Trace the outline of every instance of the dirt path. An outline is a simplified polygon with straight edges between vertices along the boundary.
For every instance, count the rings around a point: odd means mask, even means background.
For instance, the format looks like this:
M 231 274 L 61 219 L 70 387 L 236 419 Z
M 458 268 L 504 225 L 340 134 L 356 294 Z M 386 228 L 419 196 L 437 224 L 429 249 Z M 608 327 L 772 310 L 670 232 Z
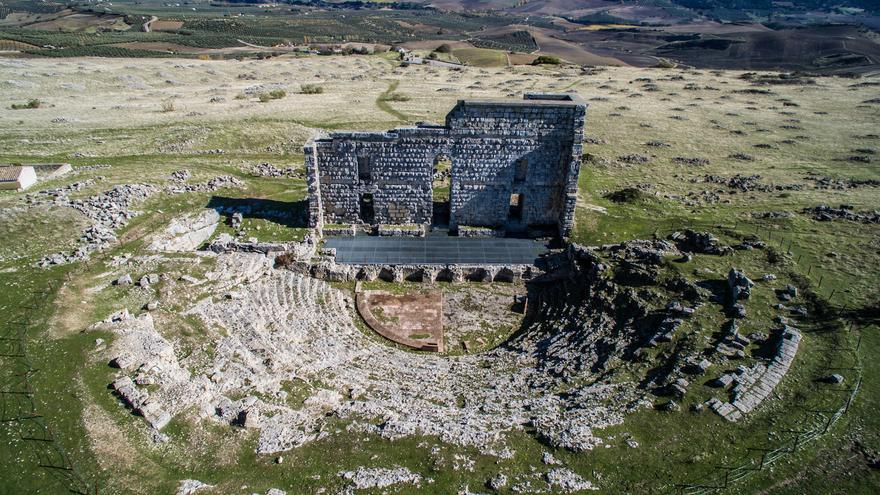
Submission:
M 395 91 L 400 82 L 395 80 L 390 83 L 388 89 L 377 97 L 375 102 L 377 107 L 381 110 L 387 113 L 397 119 L 405 122 L 410 119 L 404 114 L 392 108 L 384 99 Z
M 143 30 L 148 33 L 151 32 L 151 24 L 159 19 L 158 18 L 157 16 L 151 16 L 150 20 L 144 23 L 143 26 Z

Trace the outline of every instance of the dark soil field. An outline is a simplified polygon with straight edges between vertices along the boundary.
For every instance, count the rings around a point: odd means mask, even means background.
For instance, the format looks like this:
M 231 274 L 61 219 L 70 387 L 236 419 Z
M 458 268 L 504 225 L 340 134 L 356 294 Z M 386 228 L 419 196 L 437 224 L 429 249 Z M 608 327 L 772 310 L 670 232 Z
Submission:
M 652 52 L 660 56 L 679 60 L 689 65 L 712 68 L 808 70 L 815 71 L 838 71 L 861 67 L 880 68 L 880 46 L 866 35 L 865 30 L 850 26 L 829 26 L 776 31 L 730 33 L 726 35 L 701 35 L 699 39 L 673 42 L 655 48 Z
M 511 55 L 521 61 L 519 54 L 550 55 L 575 65 L 652 67 L 663 65 L 719 69 L 758 70 L 797 70 L 824 73 L 873 73 L 880 62 L 880 34 L 871 30 L 880 25 L 877 13 L 843 8 L 836 11 L 785 9 L 771 14 L 756 10 L 742 10 L 743 20 L 725 10 L 692 10 L 687 6 L 703 4 L 699 1 L 640 4 L 597 0 L 539 0 L 524 2 L 509 0 L 441 0 L 432 3 L 351 5 L 319 1 L 262 7 L 244 3 L 194 2 L 184 5 L 122 0 L 99 9 L 50 3 L 37 4 L 8 0 L 0 3 L 0 39 L 6 52 L 19 52 L 25 56 L 91 56 L 114 57 L 134 55 L 117 47 L 137 46 L 139 56 L 166 56 L 170 46 L 192 47 L 173 51 L 197 58 L 206 49 L 222 50 L 216 55 L 243 58 L 274 56 L 291 51 L 340 51 L 351 42 L 432 50 L 441 44 L 492 50 L 479 64 L 504 65 Z

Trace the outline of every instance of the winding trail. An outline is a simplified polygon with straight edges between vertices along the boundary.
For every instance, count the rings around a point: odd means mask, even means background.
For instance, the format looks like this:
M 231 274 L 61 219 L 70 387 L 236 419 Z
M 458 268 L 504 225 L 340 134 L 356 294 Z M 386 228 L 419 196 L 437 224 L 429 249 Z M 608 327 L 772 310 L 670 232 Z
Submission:
M 391 107 L 385 99 L 395 91 L 399 84 L 399 81 L 395 80 L 390 83 L 387 90 L 379 95 L 375 101 L 377 107 L 400 121 L 407 122 L 410 118 L 403 113 L 398 111 Z
M 151 24 L 159 19 L 157 16 L 151 16 L 150 20 L 149 20 L 143 24 L 143 30 L 148 33 L 151 32 Z

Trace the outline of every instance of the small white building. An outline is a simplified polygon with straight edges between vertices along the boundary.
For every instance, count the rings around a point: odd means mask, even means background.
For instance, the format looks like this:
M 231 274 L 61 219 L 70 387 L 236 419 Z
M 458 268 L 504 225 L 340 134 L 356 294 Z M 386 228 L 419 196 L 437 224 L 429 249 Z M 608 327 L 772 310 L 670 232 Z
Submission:
M 26 189 L 32 185 L 37 181 L 36 173 L 33 167 L 29 166 L 7 166 L 5 167 L 0 167 L 0 189 L 8 189 L 22 190 Z

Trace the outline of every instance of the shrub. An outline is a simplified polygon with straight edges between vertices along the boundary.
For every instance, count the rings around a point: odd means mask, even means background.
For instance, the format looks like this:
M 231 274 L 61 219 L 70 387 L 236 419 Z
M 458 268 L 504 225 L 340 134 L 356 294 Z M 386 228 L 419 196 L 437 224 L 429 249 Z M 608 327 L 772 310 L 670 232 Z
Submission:
M 161 110 L 163 113 L 167 113 L 175 111 L 175 105 L 173 101 L 173 100 L 168 99 L 170 100 L 164 100 L 161 105 Z
M 381 101 L 393 101 L 402 102 L 409 101 L 410 97 L 404 94 L 395 92 L 395 93 L 386 94 L 381 97 Z
M 561 61 L 558 57 L 546 55 L 541 55 L 536 58 L 532 63 L 532 65 L 539 65 L 546 64 L 555 65 L 560 65 Z
M 11 108 L 16 110 L 23 109 L 34 109 L 39 108 L 42 104 L 40 100 L 36 99 L 32 99 L 27 102 L 19 104 L 11 104 Z
M 324 92 L 324 88 L 322 86 L 315 84 L 305 84 L 301 86 L 300 93 L 303 94 L 321 94 Z
M 623 189 L 606 194 L 604 198 L 608 199 L 616 203 L 633 203 L 648 200 L 648 195 L 642 191 L 635 188 L 625 188 Z
M 452 47 L 448 44 L 441 44 L 441 45 L 437 47 L 434 51 L 440 53 L 451 53 L 452 51 Z
M 258 95 L 259 101 L 264 103 L 273 100 L 284 98 L 287 94 L 285 90 L 281 89 L 277 89 L 267 92 L 263 92 Z
M 672 61 L 668 59 L 664 58 L 659 58 L 657 63 L 655 67 L 658 68 L 668 69 L 675 68 L 676 64 Z

